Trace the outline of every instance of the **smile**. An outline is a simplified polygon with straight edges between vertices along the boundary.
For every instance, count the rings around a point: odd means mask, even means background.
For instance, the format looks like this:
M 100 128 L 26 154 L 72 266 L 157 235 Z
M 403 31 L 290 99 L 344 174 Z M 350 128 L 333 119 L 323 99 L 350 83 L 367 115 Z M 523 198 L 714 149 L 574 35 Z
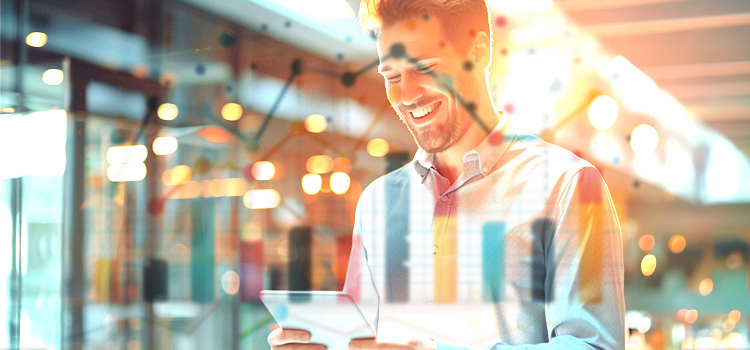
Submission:
M 431 112 L 441 103 L 440 101 L 436 101 L 436 102 L 430 104 L 426 106 L 413 110 L 410 112 L 413 118 L 417 119 L 422 118 L 429 114 Z

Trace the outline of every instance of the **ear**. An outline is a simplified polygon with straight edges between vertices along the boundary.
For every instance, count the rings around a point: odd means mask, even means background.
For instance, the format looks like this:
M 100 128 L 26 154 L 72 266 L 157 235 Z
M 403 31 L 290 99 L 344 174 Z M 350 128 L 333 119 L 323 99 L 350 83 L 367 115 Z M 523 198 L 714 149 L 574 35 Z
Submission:
M 475 36 L 471 51 L 472 58 L 474 62 L 475 67 L 481 67 L 482 70 L 486 69 L 490 63 L 491 59 L 491 40 L 487 34 L 483 31 L 479 31 Z

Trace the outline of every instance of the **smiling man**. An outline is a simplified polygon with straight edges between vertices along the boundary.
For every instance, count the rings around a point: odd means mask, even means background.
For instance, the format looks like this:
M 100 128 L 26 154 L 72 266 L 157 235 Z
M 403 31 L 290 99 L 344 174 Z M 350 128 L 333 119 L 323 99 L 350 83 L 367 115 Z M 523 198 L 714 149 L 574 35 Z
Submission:
M 359 8 L 361 25 L 375 34 L 387 98 L 419 147 L 413 161 L 373 182 L 363 191 L 356 212 L 352 251 L 344 290 L 364 305 L 372 302 L 378 309 L 371 317 L 378 332 L 377 339 L 354 339 L 349 346 L 354 349 L 624 349 L 624 311 L 622 251 L 620 229 L 608 190 L 597 169 L 568 151 L 515 129 L 505 114 L 494 107 L 487 82 L 492 53 L 492 34 L 488 8 L 484 0 L 364 0 Z M 273 349 L 316 349 L 316 344 L 305 344 L 310 335 L 302 330 L 278 330 L 268 337 Z

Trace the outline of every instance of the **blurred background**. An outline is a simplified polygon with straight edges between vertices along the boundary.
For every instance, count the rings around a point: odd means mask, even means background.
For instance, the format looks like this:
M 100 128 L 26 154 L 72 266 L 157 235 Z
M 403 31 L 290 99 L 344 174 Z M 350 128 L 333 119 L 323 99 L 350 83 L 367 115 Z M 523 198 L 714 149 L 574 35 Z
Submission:
M 264 349 L 272 319 L 257 298 L 260 289 L 339 290 L 346 271 L 354 209 L 364 185 L 411 160 L 416 145 L 389 105 L 378 73 L 374 39 L 362 33 L 354 19 L 360 3 L 355 0 L 0 0 L 0 349 Z M 494 45 L 491 81 L 495 102 L 521 127 L 578 154 L 598 167 L 609 185 L 624 233 L 628 349 L 750 349 L 750 161 L 750 0 L 489 0 L 493 17 Z

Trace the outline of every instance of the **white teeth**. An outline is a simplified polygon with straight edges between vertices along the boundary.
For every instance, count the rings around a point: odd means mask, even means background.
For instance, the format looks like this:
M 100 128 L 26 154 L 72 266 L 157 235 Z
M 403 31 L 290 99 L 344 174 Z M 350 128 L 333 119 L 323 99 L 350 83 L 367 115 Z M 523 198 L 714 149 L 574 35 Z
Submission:
M 436 105 L 436 103 L 434 103 L 427 106 L 411 111 L 413 117 L 416 118 L 421 118 L 423 117 L 432 111 Z

